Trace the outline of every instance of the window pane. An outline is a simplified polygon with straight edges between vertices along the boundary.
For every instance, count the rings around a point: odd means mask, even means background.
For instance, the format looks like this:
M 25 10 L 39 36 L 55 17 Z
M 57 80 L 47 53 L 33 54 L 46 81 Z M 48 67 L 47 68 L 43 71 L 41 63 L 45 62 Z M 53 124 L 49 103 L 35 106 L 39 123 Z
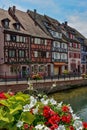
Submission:
M 19 50 L 19 57 L 24 57 L 25 53 L 24 50 Z
M 15 57 L 16 53 L 15 54 L 15 50 L 9 50 L 9 57 Z

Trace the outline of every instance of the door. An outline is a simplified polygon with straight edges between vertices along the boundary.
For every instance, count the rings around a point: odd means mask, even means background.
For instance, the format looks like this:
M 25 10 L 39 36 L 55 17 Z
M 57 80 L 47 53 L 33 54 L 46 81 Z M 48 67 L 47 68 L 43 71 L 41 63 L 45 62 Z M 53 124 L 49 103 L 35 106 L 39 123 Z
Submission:
M 26 66 L 23 66 L 22 69 L 22 77 L 25 78 L 26 76 Z
M 51 74 L 51 69 L 50 71 L 51 68 L 49 64 L 48 66 L 48 76 L 52 75 Z

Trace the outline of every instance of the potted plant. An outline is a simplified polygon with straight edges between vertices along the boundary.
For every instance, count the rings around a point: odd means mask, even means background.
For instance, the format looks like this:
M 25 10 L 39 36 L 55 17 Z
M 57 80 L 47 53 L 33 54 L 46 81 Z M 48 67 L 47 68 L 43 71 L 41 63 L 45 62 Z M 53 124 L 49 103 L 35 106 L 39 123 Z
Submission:
M 14 94 L 10 92 L 11 93 L 0 93 L 0 126 L 1 130 L 3 130 L 3 128 L 9 130 L 87 130 L 87 124 L 86 122 L 82 122 L 81 119 L 74 114 L 72 109 L 70 105 L 67 105 L 62 102 L 59 103 L 52 98 L 49 98 L 45 95 L 38 94 L 37 96 L 33 95 L 25 94 L 21 92 L 19 92 L 14 95 Z

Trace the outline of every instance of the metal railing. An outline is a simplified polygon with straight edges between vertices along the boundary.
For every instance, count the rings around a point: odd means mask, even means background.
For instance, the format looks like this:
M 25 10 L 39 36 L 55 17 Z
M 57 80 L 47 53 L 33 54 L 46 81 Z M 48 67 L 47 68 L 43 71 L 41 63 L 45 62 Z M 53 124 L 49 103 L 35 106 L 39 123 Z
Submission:
M 4 76 L 5 77 L 0 77 L 0 82 L 4 82 L 5 83 L 9 82 L 14 81 L 17 83 L 21 81 L 27 81 L 27 83 L 29 79 L 32 81 L 36 82 L 39 81 L 43 80 L 44 83 L 45 81 L 49 80 L 53 81 L 58 80 L 64 80 L 62 81 L 67 80 L 68 80 L 75 79 L 73 80 L 81 78 L 81 74 L 80 73 L 74 74 L 76 73 L 71 74 L 67 74 L 57 75 L 43 76 L 41 80 L 31 78 L 33 77 L 29 75 L 27 76 L 21 77 L 17 75 L 13 78 L 9 77 L 11 78 L 8 78 L 6 72 Z

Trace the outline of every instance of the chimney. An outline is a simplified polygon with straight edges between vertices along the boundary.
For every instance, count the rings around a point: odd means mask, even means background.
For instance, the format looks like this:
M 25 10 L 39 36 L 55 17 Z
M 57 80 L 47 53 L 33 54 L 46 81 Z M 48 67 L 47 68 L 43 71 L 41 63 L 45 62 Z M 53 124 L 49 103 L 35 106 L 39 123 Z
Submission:
M 17 6 L 13 6 L 13 11 L 15 14 L 16 7 Z
M 64 24 L 66 27 L 68 23 L 66 20 Z
M 28 8 L 27 13 L 29 13 L 29 9 Z
M 36 13 L 37 13 L 36 9 L 34 9 L 34 20 L 36 20 Z

